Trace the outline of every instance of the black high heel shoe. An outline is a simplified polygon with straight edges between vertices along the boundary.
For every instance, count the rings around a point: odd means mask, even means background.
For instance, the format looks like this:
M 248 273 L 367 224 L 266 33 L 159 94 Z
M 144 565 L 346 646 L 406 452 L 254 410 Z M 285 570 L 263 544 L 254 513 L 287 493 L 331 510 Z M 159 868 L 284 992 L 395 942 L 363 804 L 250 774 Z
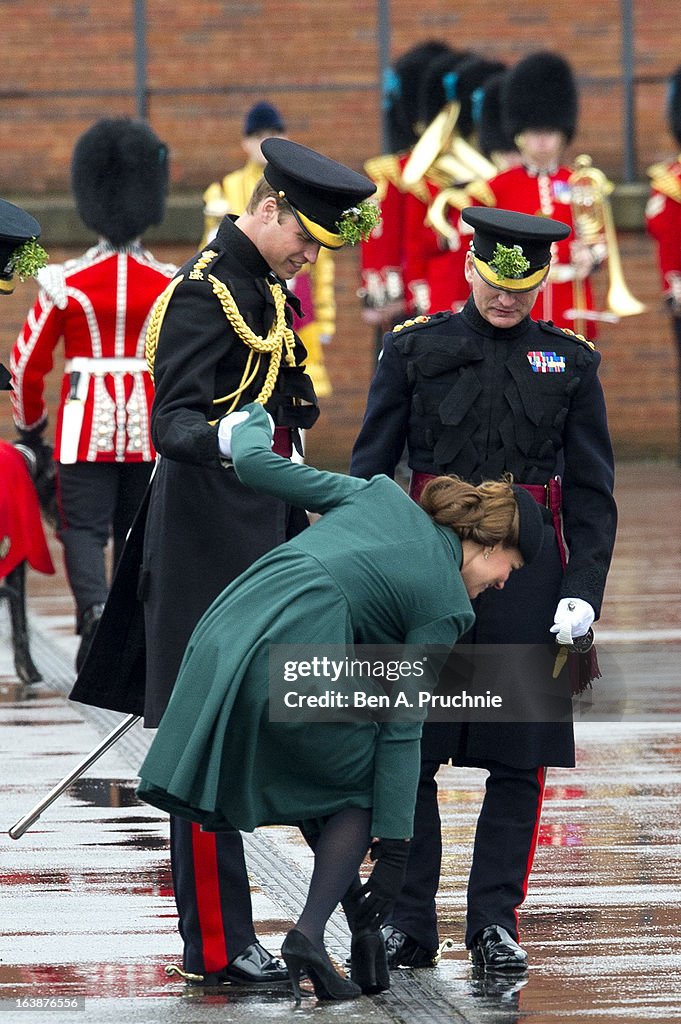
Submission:
M 351 980 L 344 978 L 336 971 L 326 953 L 317 950 L 303 933 L 293 928 L 286 935 L 281 951 L 288 970 L 297 1005 L 301 1003 L 300 976 L 303 970 L 312 982 L 316 998 L 320 1000 L 338 1000 L 358 998 L 362 993 L 361 988 Z
M 388 990 L 390 986 L 390 979 L 384 938 L 379 930 L 370 931 L 366 930 L 353 934 L 351 942 L 351 980 L 360 987 L 363 994 L 373 994 Z

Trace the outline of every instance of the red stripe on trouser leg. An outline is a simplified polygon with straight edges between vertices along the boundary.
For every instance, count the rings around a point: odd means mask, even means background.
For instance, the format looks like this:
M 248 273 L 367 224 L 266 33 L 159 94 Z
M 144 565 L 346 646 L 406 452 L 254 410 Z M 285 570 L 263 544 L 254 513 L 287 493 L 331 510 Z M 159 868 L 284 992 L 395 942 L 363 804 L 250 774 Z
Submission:
M 219 886 L 216 837 L 214 833 L 202 831 L 198 824 L 192 822 L 192 849 L 197 907 L 203 952 L 205 973 L 214 973 L 223 970 L 228 961 L 224 935 Z
M 523 892 L 523 902 L 526 897 L 528 888 L 529 878 L 532 868 L 538 840 L 541 814 L 545 789 L 546 777 L 546 767 L 539 767 L 537 770 L 537 779 L 539 786 L 539 791 L 537 801 L 536 819 L 529 851 L 525 875 L 522 888 Z M 518 907 L 514 912 L 516 920 L 516 926 L 519 934 L 518 922 L 519 924 Z

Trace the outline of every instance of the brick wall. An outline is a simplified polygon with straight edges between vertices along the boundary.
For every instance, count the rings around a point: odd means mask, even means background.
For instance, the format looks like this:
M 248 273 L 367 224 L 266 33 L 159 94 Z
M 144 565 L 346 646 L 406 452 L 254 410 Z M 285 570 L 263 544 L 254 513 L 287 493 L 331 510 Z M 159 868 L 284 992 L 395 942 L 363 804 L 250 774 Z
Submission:
M 214 178 L 243 161 L 238 139 L 244 113 L 256 99 L 269 98 L 285 112 L 291 136 L 356 167 L 380 150 L 378 79 L 378 3 L 359 5 L 353 0 L 276 0 L 237 3 L 199 0 L 190 5 L 147 0 L 148 118 L 170 148 L 173 193 L 198 194 Z M 0 195 L 19 198 L 30 210 L 31 198 L 68 194 L 69 159 L 77 136 L 100 115 L 135 114 L 133 0 L 113 5 L 75 0 L 34 0 L 30 7 L 20 0 L 4 0 L 0 136 Z M 394 1 L 390 6 L 392 57 L 424 39 L 437 38 L 509 63 L 539 47 L 557 50 L 571 59 L 580 83 L 581 107 L 579 130 L 569 156 L 585 151 L 616 181 L 623 176 L 623 92 L 619 81 L 621 48 L 620 0 L 582 6 L 578 18 L 573 4 L 548 5 L 531 0 L 523 6 L 497 6 L 485 13 L 476 0 L 423 0 L 417 5 Z M 620 238 L 628 287 L 650 307 L 645 314 L 601 327 L 599 338 L 612 430 L 619 456 L 675 456 L 678 436 L 676 366 L 669 325 L 659 306 L 653 247 L 642 231 L 631 231 Z M 337 258 L 338 335 L 326 354 L 335 391 L 309 441 L 310 457 L 327 465 L 344 466 L 362 414 L 373 358 L 373 338 L 358 316 L 356 253 L 344 250 Z M 648 0 L 644 11 L 636 4 L 635 57 L 636 178 L 643 181 L 647 165 L 675 151 L 664 121 L 665 79 L 681 60 L 681 27 L 674 5 L 665 0 Z M 0 302 L 0 358 L 4 359 L 35 293 L 28 282 Z M 179 244 L 153 248 L 163 258 L 182 262 L 192 250 Z M 43 239 L 54 260 L 72 254 L 58 237 Z M 6 401 L 0 409 L 0 435 L 13 436 Z M 52 402 L 57 388 L 57 373 L 49 388 Z

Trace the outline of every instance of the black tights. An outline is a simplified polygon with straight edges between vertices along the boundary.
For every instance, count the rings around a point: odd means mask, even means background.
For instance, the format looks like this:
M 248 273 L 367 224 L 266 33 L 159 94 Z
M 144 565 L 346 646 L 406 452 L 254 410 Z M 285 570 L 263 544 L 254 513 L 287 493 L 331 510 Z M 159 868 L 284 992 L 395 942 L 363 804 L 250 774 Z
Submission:
M 314 853 L 314 868 L 305 905 L 296 926 L 317 948 L 323 948 L 325 925 L 338 904 L 342 900 L 347 914 L 344 898 L 348 893 L 356 890 L 360 886 L 358 871 L 370 844 L 371 810 L 350 806 L 326 819 L 320 828 L 301 827 L 304 838 Z

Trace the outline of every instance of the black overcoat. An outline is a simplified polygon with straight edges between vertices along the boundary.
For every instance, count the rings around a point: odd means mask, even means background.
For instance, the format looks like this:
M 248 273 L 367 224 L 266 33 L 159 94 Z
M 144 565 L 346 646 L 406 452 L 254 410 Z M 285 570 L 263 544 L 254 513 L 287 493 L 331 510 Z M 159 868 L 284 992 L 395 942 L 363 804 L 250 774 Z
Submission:
M 489 590 L 474 602 L 476 623 L 469 641 L 488 644 L 549 644 L 556 604 L 563 597 L 579 597 L 591 603 L 598 617 L 615 538 L 616 510 L 612 492 L 614 473 L 604 397 L 598 377 L 599 355 L 587 341 L 549 324 L 526 318 L 512 329 L 495 328 L 480 315 L 471 297 L 460 314 L 443 313 L 398 327 L 385 336 L 382 354 L 370 390 L 363 425 L 353 450 L 351 473 L 365 477 L 378 473 L 393 474 L 407 443 L 409 467 L 415 472 L 458 475 L 475 483 L 511 472 L 517 483 L 544 484 L 557 474 L 563 478 L 563 530 L 570 558 L 563 572 L 556 537 L 547 511 L 544 548 L 533 564 L 513 573 L 502 591 Z M 472 765 L 491 759 L 522 768 L 549 765 L 574 765 L 574 741 L 571 721 L 539 724 L 426 724 L 422 746 L 423 758 Z
M 154 363 L 155 396 L 151 417 L 152 437 L 160 457 L 145 502 L 132 529 L 94 642 L 71 695 L 73 699 L 132 713 L 144 713 L 146 726 L 157 726 L 172 689 L 186 643 L 199 618 L 225 586 L 261 555 L 308 525 L 305 512 L 243 486 L 221 463 L 215 421 L 231 407 L 214 401 L 235 391 L 242 380 L 250 351 L 235 331 L 215 293 L 215 281 L 227 285 L 246 324 L 264 338 L 275 318 L 275 304 L 267 282 L 277 280 L 253 243 L 227 217 L 211 244 L 212 257 L 190 260 L 181 270 L 161 323 Z M 278 426 L 296 431 L 312 426 L 318 414 L 312 383 L 302 368 L 306 352 L 296 338 L 295 366 L 287 366 L 283 357 L 272 396 L 265 405 Z M 237 408 L 257 398 L 265 379 L 270 357 L 264 354 L 254 375 L 236 403 Z

